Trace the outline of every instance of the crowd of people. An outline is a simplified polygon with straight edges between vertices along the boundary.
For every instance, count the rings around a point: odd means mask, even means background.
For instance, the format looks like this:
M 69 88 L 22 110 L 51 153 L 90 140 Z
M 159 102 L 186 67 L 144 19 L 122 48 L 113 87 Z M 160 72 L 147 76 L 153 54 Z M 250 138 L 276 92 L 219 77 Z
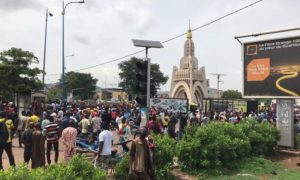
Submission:
M 164 133 L 177 140 L 181 139 L 184 133 L 185 127 L 189 124 L 192 126 L 205 126 L 210 120 L 237 124 L 246 117 L 252 117 L 259 121 L 272 123 L 276 122 L 275 112 L 266 110 L 258 112 L 252 112 L 248 114 L 241 112 L 224 111 L 220 112 L 207 112 L 196 110 L 188 113 L 176 112 L 167 109 L 151 108 L 145 126 L 141 126 L 142 118 L 138 105 L 129 103 L 125 104 L 100 104 L 94 105 L 78 104 L 74 104 L 66 106 L 60 106 L 54 103 L 50 104 L 37 104 L 35 100 L 28 111 L 22 111 L 19 115 L 13 103 L 0 104 L 0 169 L 3 169 L 2 162 L 2 157 L 3 151 L 6 151 L 11 166 L 15 166 L 15 161 L 12 149 L 12 137 L 17 136 L 19 148 L 24 146 L 24 162 L 28 163 L 31 161 L 32 168 L 42 167 L 51 164 L 51 150 L 54 149 L 54 162 L 58 164 L 59 156 L 59 142 L 62 142 L 64 162 L 67 163 L 70 159 L 76 153 L 78 145 L 92 149 L 97 155 L 95 164 L 107 170 L 111 155 L 117 153 L 113 147 L 113 130 L 119 137 L 119 142 L 114 144 L 121 145 L 123 152 L 128 153 L 132 159 L 131 171 L 141 172 L 139 168 L 146 162 L 148 167 L 153 171 L 153 151 L 155 147 L 153 140 L 148 134 L 151 133 Z M 136 177 L 144 176 L 146 174 L 140 173 L 135 173 Z M 138 137 L 134 139 L 133 133 L 139 133 Z M 129 147 L 129 142 L 131 142 L 131 147 Z M 150 179 L 151 173 L 148 174 Z M 89 143 L 94 145 L 86 145 Z

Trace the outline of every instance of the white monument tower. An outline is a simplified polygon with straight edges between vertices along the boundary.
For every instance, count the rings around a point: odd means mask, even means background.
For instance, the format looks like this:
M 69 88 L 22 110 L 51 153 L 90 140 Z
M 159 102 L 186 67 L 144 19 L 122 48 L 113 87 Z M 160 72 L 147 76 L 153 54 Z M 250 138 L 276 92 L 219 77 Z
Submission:
M 205 73 L 205 67 L 203 66 L 198 69 L 198 60 L 194 54 L 194 43 L 192 40 L 192 33 L 190 27 L 187 33 L 187 38 L 184 45 L 184 55 L 180 61 L 180 68 L 174 66 L 173 69 L 171 86 L 170 93 L 170 97 L 175 98 L 187 98 L 189 101 L 189 103 L 198 103 L 204 98 L 208 97 L 208 88 L 209 84 Z

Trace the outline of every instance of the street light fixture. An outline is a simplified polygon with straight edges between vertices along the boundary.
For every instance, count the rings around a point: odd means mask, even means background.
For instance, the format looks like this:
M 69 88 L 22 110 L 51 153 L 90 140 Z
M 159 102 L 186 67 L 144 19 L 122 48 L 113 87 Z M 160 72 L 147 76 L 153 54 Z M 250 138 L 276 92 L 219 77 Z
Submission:
M 163 46 L 159 41 L 155 41 L 141 40 L 132 39 L 134 46 L 139 47 L 143 47 L 145 48 L 146 56 L 146 62 L 148 59 L 147 73 L 148 71 L 147 78 L 147 108 L 150 108 L 150 74 L 151 76 L 150 69 L 151 65 L 150 58 L 148 58 L 148 49 L 151 48 L 163 48 Z
M 66 56 L 65 57 L 65 58 L 75 56 L 75 54 L 71 54 Z
M 62 9 L 62 93 L 61 100 L 63 104 L 65 100 L 65 83 L 64 79 L 65 73 L 65 62 L 64 45 L 64 18 L 67 6 L 74 3 L 85 3 L 85 1 L 83 0 L 81 1 L 75 1 L 69 2 L 65 5 L 64 1 L 63 0 Z
M 67 55 L 66 54 L 65 59 L 71 57 L 75 56 L 75 54 L 69 54 L 71 55 Z M 65 72 L 67 68 L 66 69 L 66 64 L 64 68 L 65 68 Z
M 52 17 L 54 15 L 48 11 L 48 7 L 46 10 L 45 28 L 45 33 L 44 46 L 44 50 L 43 65 L 43 73 L 42 82 L 44 87 L 45 83 L 45 71 L 46 55 L 46 50 L 47 34 L 47 28 L 48 16 Z

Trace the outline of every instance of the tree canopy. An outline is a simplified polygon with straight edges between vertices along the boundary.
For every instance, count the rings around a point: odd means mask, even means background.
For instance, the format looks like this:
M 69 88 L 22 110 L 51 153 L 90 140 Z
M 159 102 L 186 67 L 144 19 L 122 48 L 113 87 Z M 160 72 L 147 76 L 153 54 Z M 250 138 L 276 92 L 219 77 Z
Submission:
M 76 97 L 80 99 L 88 99 L 92 98 L 95 92 L 96 88 L 96 84 L 98 80 L 92 77 L 93 76 L 89 73 L 81 73 L 72 71 L 65 73 L 65 84 L 66 92 L 71 94 L 73 90 L 73 97 Z M 54 99 L 60 99 L 61 93 L 61 79 L 60 79 L 58 84 L 56 84 L 54 88 L 50 88 L 48 91 L 49 98 L 53 100 Z
M 33 53 L 28 51 L 24 51 L 21 49 L 12 47 L 11 49 L 0 52 L 0 80 L 1 78 L 0 85 L 0 96 L 2 93 L 3 99 L 10 97 L 15 93 L 29 92 L 32 90 L 38 90 L 42 89 L 42 85 L 41 81 L 37 77 L 42 71 L 36 67 L 31 66 L 39 63 L 38 59 Z
M 120 81 L 119 86 L 123 88 L 128 94 L 134 95 L 139 93 L 136 89 L 137 80 L 136 77 L 136 64 L 138 61 L 142 61 L 142 59 L 137 59 L 139 58 L 132 57 L 129 61 L 124 61 L 118 64 L 119 68 L 122 71 L 119 73 Z M 151 96 L 155 96 L 157 94 L 157 90 L 168 81 L 168 76 L 164 75 L 160 70 L 160 68 L 159 64 L 151 64 L 151 68 L 150 87 L 150 94 Z
M 241 99 L 242 97 L 241 91 L 240 93 L 238 90 L 227 90 L 222 93 L 222 98 L 237 99 Z

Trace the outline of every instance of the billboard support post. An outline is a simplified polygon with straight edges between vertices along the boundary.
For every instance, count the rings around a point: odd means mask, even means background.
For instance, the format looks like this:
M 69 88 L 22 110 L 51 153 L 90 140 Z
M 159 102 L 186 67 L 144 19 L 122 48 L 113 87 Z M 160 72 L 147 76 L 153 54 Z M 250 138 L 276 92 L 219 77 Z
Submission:
M 293 107 L 294 101 L 291 99 L 277 99 L 277 104 L 276 108 L 277 114 L 277 118 L 276 125 L 277 127 L 280 131 L 280 140 L 278 141 L 278 145 L 280 146 L 293 147 L 295 146 L 295 142 L 294 123 L 294 114 Z

